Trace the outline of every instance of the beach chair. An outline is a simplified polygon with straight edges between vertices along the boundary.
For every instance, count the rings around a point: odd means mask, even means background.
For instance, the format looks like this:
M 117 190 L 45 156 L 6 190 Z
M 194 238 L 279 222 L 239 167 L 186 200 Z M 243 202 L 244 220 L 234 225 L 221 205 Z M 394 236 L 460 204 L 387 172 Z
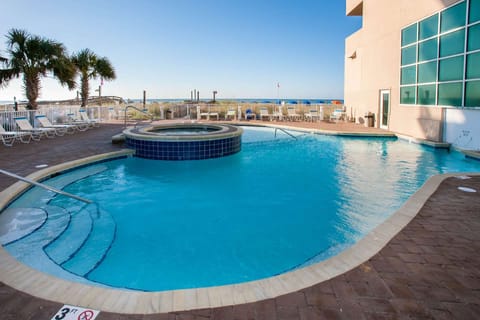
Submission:
M 247 120 L 251 119 L 255 120 L 256 119 L 256 115 L 251 109 L 247 109 L 245 113 L 245 119 Z
M 308 113 L 305 113 L 305 117 L 306 121 L 318 121 L 320 118 L 317 110 L 315 109 L 310 109 Z
M 92 124 L 92 126 L 99 127 L 99 120 L 97 119 L 90 119 L 86 111 L 81 109 L 80 111 L 79 109 L 79 113 L 82 121 Z
M 0 136 L 2 141 L 5 146 L 12 146 L 16 139 L 24 143 L 28 143 L 31 141 L 32 135 L 30 132 L 12 131 L 6 131 L 2 125 L 0 125 Z
M 281 121 L 283 121 L 283 115 L 282 106 L 278 106 L 278 111 L 274 111 L 273 116 L 274 119 Z
M 56 130 L 53 128 L 36 128 L 32 127 L 32 126 L 26 117 L 14 117 L 15 123 L 16 123 L 20 130 L 20 131 L 29 132 L 31 133 L 31 138 L 36 141 L 40 140 L 42 136 L 44 136 L 48 138 L 53 138 L 56 134 Z
M 301 119 L 301 115 L 296 113 L 295 107 L 287 107 L 287 118 L 292 121 L 300 120 Z
M 41 127 L 46 128 L 53 128 L 58 136 L 63 136 L 65 133 L 72 134 L 74 133 L 77 126 L 73 125 L 61 124 L 52 124 L 48 118 L 44 115 L 39 115 L 35 116 L 36 120 L 40 123 Z
M 271 121 L 273 116 L 272 114 L 269 114 L 268 109 L 265 107 L 261 107 L 260 110 L 260 119 L 263 120 L 264 118 L 268 118 L 269 121 Z

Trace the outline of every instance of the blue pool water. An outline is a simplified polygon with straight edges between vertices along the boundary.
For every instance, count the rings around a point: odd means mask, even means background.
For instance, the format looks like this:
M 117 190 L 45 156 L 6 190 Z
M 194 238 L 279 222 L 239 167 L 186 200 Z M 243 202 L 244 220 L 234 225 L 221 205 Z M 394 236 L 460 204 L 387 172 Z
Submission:
M 432 149 L 394 139 L 333 137 L 292 132 L 297 140 L 280 131 L 261 128 L 245 128 L 242 152 L 228 157 L 197 161 L 158 161 L 135 158 L 120 159 L 87 167 L 53 178 L 45 183 L 64 187 L 65 191 L 96 201 L 101 209 L 97 212 L 95 206 L 85 206 L 71 199 L 32 189 L 17 200 L 10 208 L 31 206 L 51 211 L 52 225 L 61 226 L 58 231 L 37 231 L 5 246 L 18 259 L 50 273 L 78 281 L 93 282 L 109 286 L 151 291 L 224 285 L 265 278 L 329 258 L 355 242 L 383 221 L 396 210 L 432 175 L 448 172 L 480 171 L 480 162 L 466 159 L 459 153 Z M 51 238 L 39 243 L 42 233 Z M 31 253 L 32 244 L 37 244 L 35 252 Z

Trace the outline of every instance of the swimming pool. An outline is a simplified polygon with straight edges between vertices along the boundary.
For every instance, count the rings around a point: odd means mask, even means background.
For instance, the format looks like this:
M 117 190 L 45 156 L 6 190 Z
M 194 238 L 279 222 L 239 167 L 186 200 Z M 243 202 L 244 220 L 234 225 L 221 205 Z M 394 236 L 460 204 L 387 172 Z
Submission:
M 392 139 L 345 138 L 298 134 L 298 141 L 278 131 L 276 140 L 272 129 L 247 128 L 243 137 L 244 145 L 241 152 L 229 157 L 199 161 L 174 162 L 129 158 L 93 165 L 52 179 L 46 183 L 65 185 L 65 190 L 96 201 L 101 207 L 99 214 L 91 207 L 82 208 L 81 204 L 62 197 L 54 197 L 33 188 L 13 204 L 11 208 L 25 206 L 35 197 L 39 200 L 35 207 L 50 209 L 57 208 L 51 216 L 62 216 L 60 208 L 69 208 L 70 217 L 63 232 L 53 235 L 54 241 L 45 247 L 45 254 L 61 261 L 59 269 L 84 276 L 90 281 L 110 286 L 150 291 L 202 287 L 242 282 L 272 276 L 328 258 L 355 242 L 396 210 L 430 175 L 450 171 L 479 171 L 479 161 L 465 160 L 461 154 L 427 148 Z M 32 264 L 49 262 L 27 252 L 11 250 L 22 246 L 19 240 L 5 246 L 19 260 Z M 90 246 L 90 238 L 100 240 L 102 251 Z M 73 230 L 80 230 L 84 238 L 73 235 Z M 76 239 L 75 248 L 65 246 L 74 244 L 64 239 Z M 125 198 L 125 192 L 132 196 L 128 202 Z

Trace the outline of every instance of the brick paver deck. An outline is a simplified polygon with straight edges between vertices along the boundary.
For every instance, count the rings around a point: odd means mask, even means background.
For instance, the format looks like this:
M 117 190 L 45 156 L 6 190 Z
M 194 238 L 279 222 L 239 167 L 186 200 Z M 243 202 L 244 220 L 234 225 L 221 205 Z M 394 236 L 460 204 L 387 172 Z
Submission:
M 420 212 L 409 225 L 391 240 L 379 253 L 363 264 L 345 274 L 303 290 L 275 298 L 259 302 L 220 308 L 152 315 L 125 315 L 102 312 L 97 320 L 118 319 L 298 319 L 306 320 L 319 319 L 480 319 L 480 226 L 480 175 L 467 180 L 447 178 L 426 203 Z M 45 163 L 51 165 L 85 156 L 117 150 L 121 147 L 110 144 L 110 137 L 121 130 L 119 125 L 104 125 L 100 128 L 77 134 L 24 145 L 17 144 L 11 148 L 0 146 L 0 168 L 24 175 L 35 171 L 34 165 Z M 51 319 L 61 304 L 36 298 L 0 283 L 0 319 Z M 457 190 L 458 185 L 477 189 L 478 193 L 468 193 Z M 0 177 L 0 190 L 11 184 L 11 179 Z

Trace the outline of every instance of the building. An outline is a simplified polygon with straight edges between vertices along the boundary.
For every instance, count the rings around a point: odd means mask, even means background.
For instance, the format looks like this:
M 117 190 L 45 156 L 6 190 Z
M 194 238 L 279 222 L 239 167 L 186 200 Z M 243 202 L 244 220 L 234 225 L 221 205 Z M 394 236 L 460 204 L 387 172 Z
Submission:
M 362 28 L 347 38 L 345 46 L 345 102 L 347 113 L 355 118 L 356 122 L 363 123 L 368 119 L 364 116 L 369 113 L 374 114 L 374 126 L 388 129 L 399 134 L 427 140 L 452 143 L 456 148 L 480 150 L 480 0 L 346 0 L 346 15 L 351 16 L 362 16 Z

